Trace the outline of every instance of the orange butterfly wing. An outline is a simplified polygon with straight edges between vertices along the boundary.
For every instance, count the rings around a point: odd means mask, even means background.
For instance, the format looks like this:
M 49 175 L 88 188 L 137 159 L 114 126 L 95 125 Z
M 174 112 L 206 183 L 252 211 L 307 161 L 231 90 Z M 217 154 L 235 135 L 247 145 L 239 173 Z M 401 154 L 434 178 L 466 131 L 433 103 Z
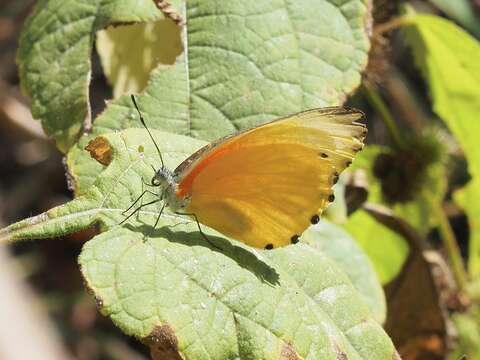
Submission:
M 331 187 L 336 181 L 340 172 L 350 163 L 356 151 L 361 149 L 366 130 L 363 124 L 355 122 L 364 115 L 359 111 L 336 108 L 312 110 L 274 121 L 218 141 L 203 148 L 182 163 L 175 171 L 178 181 L 177 195 L 181 197 L 188 195 L 192 198 L 185 210 L 196 214 L 200 222 L 249 245 L 261 248 L 283 246 L 297 241 L 298 237 L 321 212 L 332 199 Z

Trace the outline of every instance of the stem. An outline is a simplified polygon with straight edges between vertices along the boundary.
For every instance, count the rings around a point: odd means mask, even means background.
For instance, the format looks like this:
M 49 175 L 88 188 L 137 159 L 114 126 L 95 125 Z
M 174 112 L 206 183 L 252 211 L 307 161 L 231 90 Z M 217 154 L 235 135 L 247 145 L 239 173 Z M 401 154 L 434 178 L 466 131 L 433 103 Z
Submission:
M 424 196 L 430 205 L 435 217 L 438 222 L 440 236 L 449 256 L 453 271 L 453 274 L 460 290 L 464 290 L 467 283 L 467 275 L 461 255 L 457 240 L 449 222 L 448 218 L 445 213 L 444 210 L 439 202 L 434 200 L 432 194 L 425 194 Z
M 400 17 L 396 17 L 384 23 L 380 24 L 376 26 L 375 27 L 373 32 L 374 36 L 378 36 L 391 31 L 403 25 L 407 22 L 406 17 L 402 16 Z
M 381 118 L 386 126 L 394 144 L 398 149 L 404 149 L 406 145 L 398 129 L 394 120 L 393 116 L 383 100 L 376 90 L 370 85 L 364 83 L 362 87 L 363 92 L 369 102 L 372 106 L 381 116 Z

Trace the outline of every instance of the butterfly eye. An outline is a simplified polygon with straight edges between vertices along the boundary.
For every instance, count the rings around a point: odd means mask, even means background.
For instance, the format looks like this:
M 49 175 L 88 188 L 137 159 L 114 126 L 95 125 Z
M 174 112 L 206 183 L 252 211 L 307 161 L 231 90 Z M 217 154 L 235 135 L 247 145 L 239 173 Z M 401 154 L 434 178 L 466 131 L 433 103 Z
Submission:
M 158 176 L 154 176 L 151 181 L 151 185 L 154 186 L 160 186 L 160 182 L 158 178 L 156 177 Z

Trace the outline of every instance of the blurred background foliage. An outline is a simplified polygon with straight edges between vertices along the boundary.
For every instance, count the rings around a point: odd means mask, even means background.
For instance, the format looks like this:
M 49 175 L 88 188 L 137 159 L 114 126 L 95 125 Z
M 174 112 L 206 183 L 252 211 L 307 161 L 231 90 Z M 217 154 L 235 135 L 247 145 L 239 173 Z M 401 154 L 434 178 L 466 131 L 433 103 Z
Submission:
M 388 309 L 385 327 L 404 359 L 457 359 L 464 355 L 471 359 L 480 358 L 480 185 L 480 153 L 478 149 L 480 101 L 480 3 L 475 0 L 392 1 L 374 0 L 372 6 L 374 22 L 369 63 L 360 86 L 346 104 L 366 111 L 369 131 L 368 143 L 336 190 L 345 198 L 330 208 L 327 215 L 332 222 L 343 225 L 371 259 L 385 289 Z M 93 359 L 148 359 L 148 351 L 136 341 L 124 335 L 97 311 L 94 300 L 85 293 L 76 260 L 82 246 L 93 234 L 86 231 L 68 236 L 65 241 L 47 240 L 40 242 L 17 243 L 9 248 L 16 256 L 10 259 L 1 247 L 0 265 L 25 281 L 25 288 L 15 290 L 21 299 L 0 297 L 0 307 L 8 309 L 8 302 L 36 310 L 29 314 L 47 339 L 42 342 L 45 352 L 64 358 Z M 38 122 L 33 121 L 29 111 L 29 100 L 20 94 L 18 71 L 15 60 L 20 30 L 35 1 L 4 0 L 0 5 L 0 175 L 0 227 L 4 226 L 68 201 L 73 196 L 67 187 L 62 157 L 44 134 Z M 104 109 L 104 100 L 144 89 L 148 76 L 135 76 L 121 70 L 112 55 L 119 51 L 128 54 L 132 49 L 114 48 L 115 40 L 130 35 L 115 29 L 97 34 L 97 51 L 92 58 L 91 102 L 94 116 Z M 163 50 L 153 46 L 161 63 L 171 64 L 181 51 L 178 35 L 173 28 L 161 30 L 162 34 L 171 34 L 177 53 L 162 57 Z M 25 333 L 1 324 L 0 337 L 20 342 Z M 142 32 L 153 45 L 159 40 L 154 25 L 139 26 L 133 38 Z M 143 75 L 159 64 L 147 62 L 133 66 L 144 69 Z

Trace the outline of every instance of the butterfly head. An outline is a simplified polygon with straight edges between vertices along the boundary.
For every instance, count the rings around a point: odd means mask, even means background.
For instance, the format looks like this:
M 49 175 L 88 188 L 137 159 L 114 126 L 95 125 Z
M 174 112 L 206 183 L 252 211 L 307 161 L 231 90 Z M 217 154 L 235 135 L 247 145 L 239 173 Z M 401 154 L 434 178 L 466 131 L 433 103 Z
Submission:
M 183 197 L 177 197 L 177 188 L 178 184 L 172 171 L 167 168 L 162 166 L 161 168 L 156 171 L 151 181 L 152 186 L 159 187 L 159 193 L 161 197 L 166 203 L 167 207 L 169 207 L 174 212 L 184 208 L 190 200 L 189 196 Z
M 151 185 L 154 186 L 159 187 L 161 191 L 171 187 L 175 188 L 176 184 L 175 177 L 174 179 L 174 174 L 167 168 L 162 166 L 162 167 L 157 170 L 156 171 L 153 177 L 152 176 Z

